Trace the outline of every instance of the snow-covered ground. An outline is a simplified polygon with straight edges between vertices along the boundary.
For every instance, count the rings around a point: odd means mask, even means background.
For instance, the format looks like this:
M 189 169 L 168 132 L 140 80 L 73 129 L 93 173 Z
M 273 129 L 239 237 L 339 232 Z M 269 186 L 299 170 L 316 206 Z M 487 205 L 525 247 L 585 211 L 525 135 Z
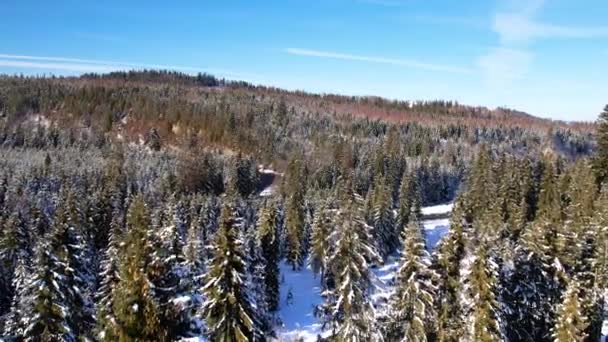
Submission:
M 433 215 L 446 214 L 452 211 L 453 207 L 453 203 L 447 203 L 449 204 L 444 204 L 426 207 L 421 208 L 422 214 L 423 216 Z
M 283 174 L 274 170 L 266 168 L 262 165 L 258 166 L 258 171 L 262 177 L 262 179 L 268 179 L 273 180 L 269 183 L 264 185 L 263 190 L 258 194 L 262 197 L 270 197 L 275 193 L 276 189 L 276 185 L 274 181 L 275 178 L 284 176 Z
M 281 298 L 279 316 L 283 323 L 282 327 L 277 328 L 278 341 L 296 341 L 315 342 L 319 334 L 324 335 L 321 326 L 313 315 L 313 307 L 324 301 L 320 295 L 319 281 L 308 268 L 304 268 L 299 271 L 293 271 L 289 265 L 283 263 L 280 268 L 282 283 L 281 281 L 280 294 Z M 372 298 L 376 305 L 380 305 L 388 299 L 393 291 L 391 283 L 398 268 L 399 256 L 394 256 L 389 258 L 385 264 L 373 269 L 376 278 L 374 283 L 375 289 Z M 427 248 L 433 250 L 442 237 L 448 232 L 449 226 L 448 218 L 423 221 L 426 236 Z M 424 214 L 439 214 L 451 212 L 452 204 L 438 206 L 422 208 Z M 291 291 L 293 300 L 287 303 L 287 295 Z
M 280 267 L 281 276 L 280 299 L 280 318 L 284 325 L 278 329 L 279 341 L 294 341 L 302 339 L 305 341 L 316 341 L 317 334 L 321 334 L 321 326 L 317 323 L 313 313 L 313 307 L 323 302 L 320 294 L 319 279 L 314 277 L 313 273 L 307 267 L 299 271 L 293 271 L 290 265 L 282 263 Z M 292 299 L 288 302 L 288 295 L 290 291 L 292 295 Z
M 432 251 L 437 245 L 443 236 L 448 232 L 449 228 L 449 219 L 435 219 L 423 221 L 426 239 L 427 248 Z

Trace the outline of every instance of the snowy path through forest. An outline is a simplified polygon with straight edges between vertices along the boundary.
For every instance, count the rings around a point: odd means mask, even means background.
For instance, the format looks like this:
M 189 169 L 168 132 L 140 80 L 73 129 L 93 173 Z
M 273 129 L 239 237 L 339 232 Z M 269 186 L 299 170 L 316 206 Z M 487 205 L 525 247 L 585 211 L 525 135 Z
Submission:
M 319 281 L 308 268 L 304 268 L 299 271 L 293 271 L 289 265 L 282 263 L 280 269 L 281 274 L 280 303 L 279 316 L 283 323 L 282 327 L 277 328 L 278 341 L 316 341 L 318 333 L 322 335 L 321 326 L 313 315 L 313 307 L 323 302 L 320 292 Z M 393 290 L 391 283 L 398 266 L 399 256 L 394 256 L 389 258 L 385 264 L 373 269 L 376 278 L 375 285 L 376 289 L 372 296 L 374 303 L 379 304 L 389 297 Z M 449 231 L 449 219 L 443 219 L 422 220 L 426 237 L 427 248 L 431 251 L 436 247 L 440 240 Z M 452 209 L 452 203 L 422 208 L 423 215 L 435 215 L 448 214 Z M 290 299 L 288 304 L 288 295 L 291 291 Z

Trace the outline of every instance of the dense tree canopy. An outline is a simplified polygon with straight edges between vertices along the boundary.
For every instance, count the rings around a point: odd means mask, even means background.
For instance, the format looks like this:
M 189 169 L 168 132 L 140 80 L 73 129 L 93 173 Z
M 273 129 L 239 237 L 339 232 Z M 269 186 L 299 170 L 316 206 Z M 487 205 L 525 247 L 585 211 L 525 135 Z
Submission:
M 198 336 L 220 341 L 265 341 L 281 332 L 281 309 L 288 305 L 283 287 L 285 272 L 314 272 L 323 303 L 313 309 L 329 341 L 408 340 L 457 341 L 461 336 L 477 341 L 597 340 L 604 317 L 608 262 L 608 106 L 595 125 L 552 122 L 503 108 L 493 110 L 444 101 L 391 101 L 377 98 L 306 94 L 224 80 L 203 74 L 194 76 L 162 71 L 140 71 L 68 78 L 0 77 L 0 335 L 31 340 L 169 341 Z M 453 201 L 450 229 L 434 250 L 425 245 L 423 218 L 421 207 Z M 394 279 L 382 279 L 395 290 L 389 298 L 374 298 L 377 270 L 399 259 Z

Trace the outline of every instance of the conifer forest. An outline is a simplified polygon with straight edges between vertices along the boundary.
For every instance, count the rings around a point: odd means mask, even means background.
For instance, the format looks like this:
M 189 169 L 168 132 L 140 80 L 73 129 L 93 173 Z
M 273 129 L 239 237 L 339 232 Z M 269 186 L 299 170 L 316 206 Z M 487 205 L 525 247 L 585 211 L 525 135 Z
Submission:
M 597 108 L 597 122 L 566 122 L 542 119 L 514 109 L 475 107 L 451 101 L 404 101 L 292 91 L 217 78 L 208 74 L 189 75 L 175 72 L 145 70 L 64 77 L 0 76 L 0 341 L 207 341 L 230 342 L 261 341 L 393 342 L 600 341 L 608 332 L 608 107 Z

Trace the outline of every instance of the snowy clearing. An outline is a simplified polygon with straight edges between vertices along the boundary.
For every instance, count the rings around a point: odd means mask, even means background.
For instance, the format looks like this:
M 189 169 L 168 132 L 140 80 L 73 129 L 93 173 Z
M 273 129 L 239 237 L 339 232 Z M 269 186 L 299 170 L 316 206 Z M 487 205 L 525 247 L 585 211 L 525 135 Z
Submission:
M 281 277 L 279 316 L 283 323 L 283 327 L 277 327 L 277 341 L 299 341 L 312 342 L 317 341 L 317 335 L 327 336 L 329 332 L 323 332 L 313 313 L 314 306 L 322 303 L 323 299 L 320 294 L 319 279 L 315 278 L 311 270 L 305 267 L 298 271 L 293 271 L 289 265 L 282 263 L 280 267 Z M 376 277 L 374 282 L 375 290 L 371 297 L 375 306 L 381 307 L 394 291 L 391 283 L 398 268 L 399 256 L 390 256 L 384 265 L 380 265 L 372 270 Z M 422 221 L 425 232 L 427 247 L 430 252 L 435 248 L 442 237 L 449 231 L 449 219 L 434 219 Z M 438 206 L 422 208 L 423 213 L 449 213 L 453 207 L 452 203 Z M 286 303 L 290 290 L 292 294 L 290 304 Z
M 423 221 L 423 224 L 425 232 L 427 248 L 431 251 L 435 248 L 443 236 L 448 232 L 449 228 L 449 219 L 436 219 Z
M 448 213 L 452 211 L 454 203 L 447 203 L 449 204 L 444 204 L 426 207 L 421 208 L 422 215 L 426 216 L 431 215 L 447 214 Z
M 283 262 L 280 266 L 281 277 L 280 298 L 280 311 L 279 315 L 283 323 L 282 327 L 277 328 L 278 341 L 294 341 L 302 338 L 306 341 L 316 341 L 317 334 L 321 333 L 321 326 L 317 323 L 313 313 L 313 307 L 323 302 L 320 294 L 319 279 L 315 277 L 311 270 L 307 268 L 303 268 L 299 271 L 293 271 L 290 265 Z M 288 302 L 287 298 L 290 290 L 294 298 Z

